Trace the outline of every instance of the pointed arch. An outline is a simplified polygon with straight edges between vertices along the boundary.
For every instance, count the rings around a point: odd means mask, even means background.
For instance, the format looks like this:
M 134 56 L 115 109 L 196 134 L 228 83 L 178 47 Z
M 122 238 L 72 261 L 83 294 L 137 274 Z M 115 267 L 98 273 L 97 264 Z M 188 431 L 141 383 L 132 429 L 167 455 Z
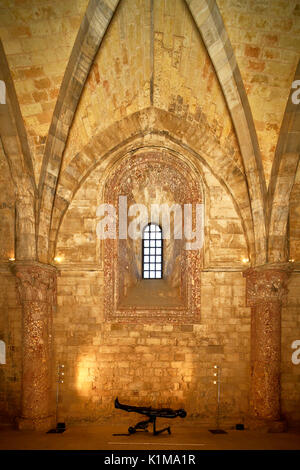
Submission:
M 255 237 L 255 264 L 262 264 L 266 261 L 267 251 L 266 216 L 266 186 L 262 162 L 252 115 L 241 76 L 235 57 L 222 17 L 215 0 L 185 0 L 203 40 L 213 64 L 225 97 L 226 102 L 229 109 L 239 143 L 244 164 L 249 191 Z
M 269 260 L 272 262 L 286 261 L 288 257 L 288 250 L 286 237 L 290 195 L 293 187 L 299 162 L 300 152 L 300 105 L 295 102 L 292 98 L 295 90 L 291 88 L 280 132 L 273 163 L 268 194 L 268 211 L 269 233 L 268 252 Z M 300 62 L 299 60 L 293 83 L 300 80 Z
M 50 223 L 54 198 L 61 165 L 63 152 L 83 88 L 93 62 L 110 22 L 119 3 L 119 0 L 90 0 L 75 41 L 62 83 L 50 127 L 43 160 L 39 185 L 39 193 L 40 197 L 39 212 L 38 256 L 41 261 L 46 261 Z
M 0 39 L 0 78 L 5 84 L 5 95 L 3 101 L 0 105 L 0 130 L 1 144 L 3 152 L 7 159 L 15 189 L 16 197 L 16 250 L 15 257 L 20 260 L 36 258 L 36 243 L 35 208 L 36 186 L 34 176 L 34 171 L 25 128 L 9 67 L 3 46 Z
M 196 160 L 200 159 L 221 182 L 233 199 L 237 211 L 240 216 L 248 246 L 250 257 L 254 256 L 255 251 L 254 242 L 254 235 L 249 198 L 245 176 L 238 167 L 230 155 L 224 152 L 214 135 L 207 127 L 202 128 L 195 124 L 185 121 L 166 111 L 151 107 L 135 113 L 110 126 L 106 130 L 95 135 L 93 139 L 71 161 L 61 174 L 55 198 L 53 213 L 51 224 L 49 252 L 49 260 L 53 259 L 58 231 L 63 217 L 79 188 L 94 168 L 100 164 L 105 168 L 110 160 L 120 154 L 139 147 L 156 144 L 175 149 L 179 152 L 186 152 Z

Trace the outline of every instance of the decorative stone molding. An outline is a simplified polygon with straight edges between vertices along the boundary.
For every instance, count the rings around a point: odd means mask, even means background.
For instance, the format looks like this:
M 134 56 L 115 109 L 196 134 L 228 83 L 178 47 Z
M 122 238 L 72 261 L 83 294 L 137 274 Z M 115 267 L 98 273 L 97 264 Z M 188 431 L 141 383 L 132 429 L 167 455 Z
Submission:
M 247 306 L 254 306 L 262 302 L 281 302 L 287 293 L 286 285 L 289 274 L 289 268 L 284 269 L 276 268 L 261 269 L 257 268 L 250 268 L 242 274 L 247 278 L 246 291 Z
M 52 354 L 52 317 L 53 309 L 56 303 L 56 271 L 54 267 L 34 262 L 18 262 L 13 265 L 12 269 L 16 276 L 18 293 L 23 312 L 23 341 L 22 376 L 21 416 L 18 421 L 19 429 L 47 430 L 53 425 L 54 416 L 51 409 L 52 372 L 51 368 Z
M 28 301 L 44 302 L 54 306 L 56 299 L 56 268 L 51 266 L 45 265 L 38 263 L 15 263 L 14 268 L 13 267 L 17 280 L 17 287 L 19 296 L 21 303 Z
M 179 270 L 181 281 L 181 297 L 177 305 L 151 308 L 147 301 L 143 307 L 130 306 L 122 307 L 120 300 L 123 289 L 126 272 L 126 248 L 122 240 L 105 239 L 104 245 L 105 309 L 105 316 L 108 321 L 133 322 L 158 321 L 168 318 L 169 322 L 196 323 L 200 322 L 202 249 L 186 251 L 181 240 L 180 247 L 176 244 L 176 249 L 180 253 Z M 163 191 L 169 191 L 173 198 L 173 202 L 179 204 L 200 204 L 203 200 L 202 188 L 193 168 L 187 164 L 183 158 L 176 157 L 169 150 L 153 148 L 137 150 L 126 156 L 110 170 L 105 186 L 103 197 L 105 202 L 118 207 L 118 197 L 125 194 L 128 198 L 128 205 L 137 202 L 146 202 L 142 199 L 135 202 L 136 188 L 144 188 L 150 193 L 158 188 Z M 135 275 L 137 279 L 141 280 L 141 273 Z M 141 266 L 141 261 L 136 264 Z

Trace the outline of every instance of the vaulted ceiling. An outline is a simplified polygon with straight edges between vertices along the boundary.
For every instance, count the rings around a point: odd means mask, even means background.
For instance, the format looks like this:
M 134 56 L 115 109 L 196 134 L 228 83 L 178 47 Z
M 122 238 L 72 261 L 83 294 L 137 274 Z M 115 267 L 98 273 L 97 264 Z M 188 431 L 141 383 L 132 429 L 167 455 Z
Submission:
M 81 180 L 96 164 L 87 150 L 96 134 L 99 147 L 97 159 L 139 133 L 164 132 L 202 157 L 227 187 L 238 207 L 252 247 L 252 262 L 256 264 L 287 260 L 286 230 L 289 213 L 288 206 L 299 160 L 300 125 L 299 106 L 291 101 L 293 81 L 299 79 L 300 35 L 300 9 L 298 1 L 224 0 L 97 0 L 33 1 L 0 0 L 1 78 L 7 85 L 7 105 L 0 105 L 0 130 L 3 153 L 7 159 L 17 196 L 19 256 L 25 258 L 35 257 L 44 262 L 49 261 L 49 240 L 56 238 L 51 231 L 56 229 Z M 34 250 L 25 249 L 28 240 L 33 240 Z M 203 132 L 210 136 L 204 148 Z M 22 221 L 22 212 L 31 223 Z M 295 211 L 289 214 L 292 224 Z

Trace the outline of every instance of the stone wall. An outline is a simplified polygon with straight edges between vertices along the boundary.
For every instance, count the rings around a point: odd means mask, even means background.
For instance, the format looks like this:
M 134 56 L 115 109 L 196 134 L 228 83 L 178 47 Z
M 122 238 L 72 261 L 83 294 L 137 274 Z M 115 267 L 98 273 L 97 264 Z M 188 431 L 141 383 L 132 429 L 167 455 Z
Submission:
M 0 221 L 1 219 L 0 228 L 0 261 L 8 261 L 9 258 L 15 258 L 15 194 L 8 163 L 1 146 L 0 147 Z
M 76 146 L 76 140 L 81 143 L 88 137 L 105 114 L 105 125 L 111 123 L 111 117 L 119 119 L 125 115 L 148 105 L 151 93 L 151 21 L 155 35 L 154 67 L 156 76 L 156 83 L 154 87 L 156 103 L 170 105 L 183 115 L 189 109 L 190 118 L 198 118 L 196 94 L 206 95 L 211 106 L 210 117 L 214 118 L 222 114 L 223 100 L 211 100 L 212 94 L 220 93 L 210 61 L 199 52 L 200 39 L 183 0 L 155 1 L 152 14 L 150 0 L 122 0 L 93 67 L 84 94 L 92 96 L 79 112 L 74 127 L 74 135 L 70 140 L 70 147 Z M 0 34 L 13 76 L 34 160 L 35 173 L 38 180 L 45 143 L 59 89 L 81 20 L 88 4 L 88 0 L 49 0 L 25 2 L 11 0 L 3 3 L 0 14 Z M 297 0 L 255 0 L 250 2 L 238 0 L 217 0 L 218 4 L 244 80 L 263 157 L 265 173 L 268 181 L 281 123 L 292 80 L 299 58 L 299 5 Z M 215 118 L 216 130 L 225 136 L 232 125 L 228 119 L 223 133 Z M 167 75 L 173 73 L 172 93 Z M 190 84 L 185 88 L 184 80 L 190 77 Z
M 96 236 L 96 227 L 100 218 L 96 217 L 96 209 L 103 201 L 102 193 L 103 187 L 103 169 L 99 165 L 88 177 L 77 192 L 63 218 L 56 242 L 55 256 L 59 258 L 62 264 L 74 264 L 82 263 L 103 266 L 103 248 Z M 205 184 L 205 237 L 204 242 L 205 248 L 204 265 L 208 267 L 233 267 L 243 269 L 242 259 L 248 258 L 248 249 L 241 221 L 230 195 L 215 176 L 203 165 L 199 165 Z
M 100 420 L 112 416 L 120 416 L 113 410 L 113 400 L 118 394 L 120 401 L 186 408 L 190 415 L 212 423 L 216 409 L 216 392 L 212 367 L 217 363 L 222 369 L 221 414 L 224 420 L 234 422 L 242 420 L 248 409 L 250 370 L 250 308 L 246 306 L 242 258 L 249 258 L 249 246 L 253 245 L 252 222 L 257 209 L 253 181 L 244 179 L 246 169 L 220 83 L 195 23 L 183 0 L 122 0 L 108 29 L 88 75 L 68 137 L 58 178 L 51 162 L 46 197 L 54 226 L 42 225 L 42 234 L 51 239 L 51 264 L 54 252 L 59 260 L 58 309 L 54 316 L 54 365 L 65 364 L 65 382 L 61 384 L 60 407 L 61 418 L 70 421 Z M 96 237 L 96 208 L 102 202 L 101 187 L 105 165 L 99 160 L 104 160 L 139 132 L 141 141 L 136 146 L 147 147 L 146 135 L 153 128 L 160 136 L 160 141 L 151 136 L 152 144 L 175 148 L 169 137 L 179 142 L 193 164 L 197 161 L 205 189 L 205 242 L 201 272 L 201 309 L 197 324 L 186 321 L 184 317 L 173 323 L 163 319 L 127 323 L 109 320 L 105 317 L 103 247 Z M 88 1 L 34 0 L 30 1 L 4 1 L 0 11 L 0 32 L 28 137 L 36 180 L 38 182 L 48 131 L 65 69 Z M 252 113 L 266 177 L 268 183 L 283 114 L 299 56 L 299 2 L 278 0 L 217 0 L 241 73 Z M 20 413 L 22 341 L 22 316 L 8 259 L 16 257 L 15 245 L 20 227 L 15 220 L 15 190 L 7 161 L 0 147 L 0 339 L 6 343 L 7 361 L 0 366 L 0 417 L 11 420 Z M 289 224 L 289 248 L 298 270 L 290 279 L 288 297 L 282 312 L 282 413 L 291 422 L 299 421 L 300 366 L 291 363 L 291 343 L 299 337 L 299 258 L 300 250 L 299 201 L 300 176 L 299 168 L 291 198 Z M 67 113 L 62 116 L 61 131 L 71 116 L 71 99 L 64 96 Z M 35 243 L 26 243 L 30 256 L 34 258 Z M 52 187 L 57 189 L 58 197 L 52 206 Z M 136 148 L 135 140 L 129 147 L 130 152 Z M 62 141 L 58 138 L 56 143 L 60 149 Z
M 183 324 L 172 325 L 167 322 L 130 324 L 104 322 L 102 293 L 103 285 L 103 275 L 101 271 L 81 270 L 75 267 L 62 270 L 58 280 L 58 312 L 54 319 L 56 361 L 65 365 L 65 382 L 61 387 L 60 416 L 69 421 L 101 420 L 116 414 L 113 410 L 113 401 L 117 395 L 121 402 L 159 406 L 185 407 L 190 416 L 198 417 L 207 422 L 213 422 L 216 409 L 216 387 L 213 383 L 214 364 L 222 367 L 222 400 L 221 413 L 224 419 L 240 421 L 247 411 L 248 399 L 250 328 L 250 309 L 245 307 L 245 282 L 240 272 L 202 272 L 202 300 L 201 321 L 199 325 Z
M 295 350 L 291 346 L 295 340 L 300 340 L 300 317 L 299 313 L 300 307 L 300 271 L 293 273 L 288 285 L 289 290 L 287 302 L 285 306 L 282 310 L 282 347 L 281 351 L 282 391 L 282 412 L 289 422 L 300 424 L 300 364 L 292 364 L 292 354 Z
M 9 420 L 12 421 L 20 412 L 21 376 L 22 346 L 22 319 L 21 308 L 18 304 L 16 296 L 15 278 L 11 273 L 7 264 L 1 263 L 0 268 L 0 339 L 4 341 L 6 346 L 6 364 L 0 364 L 0 422 Z
M 65 364 L 65 382 L 62 386 L 59 410 L 61 417 L 69 421 L 100 421 L 110 417 L 122 419 L 113 407 L 113 400 L 117 395 L 121 401 L 141 405 L 145 403 L 157 406 L 185 407 L 191 417 L 200 418 L 202 423 L 213 423 L 216 410 L 216 387 L 213 383 L 213 365 L 221 365 L 221 414 L 223 422 L 234 424 L 241 421 L 248 411 L 250 368 L 250 308 L 245 306 L 245 281 L 241 272 L 215 271 L 207 270 L 201 273 L 201 319 L 198 325 L 187 324 L 153 323 L 125 324 L 105 322 L 103 308 L 103 271 L 81 270 L 75 267 L 61 271 L 58 281 L 58 311 L 54 320 L 56 362 Z M 282 413 L 291 425 L 299 423 L 299 366 L 291 363 L 291 344 L 299 335 L 299 274 L 294 274 L 290 280 L 288 300 L 282 311 Z
M 80 151 L 96 133 L 105 129 L 110 125 L 135 112 L 151 106 L 170 112 L 189 124 L 202 126 L 209 125 L 216 138 L 243 172 L 243 165 L 236 137 L 224 97 L 212 64 L 193 19 L 183 0 L 154 1 L 152 11 L 150 1 L 132 0 L 122 0 L 109 27 L 89 75 L 72 125 L 63 160 L 63 170 L 67 166 L 76 153 Z
M 20 407 L 21 375 L 21 318 L 21 309 L 17 302 L 14 276 L 11 272 L 9 259 L 15 258 L 15 194 L 13 185 L 11 179 L 9 167 L 4 154 L 0 147 L 0 340 L 5 341 L 6 357 L 6 364 L 0 364 L 0 421 L 5 420 L 12 419 L 19 413 Z
M 64 218 L 58 235 L 56 255 L 60 257 L 58 283 L 58 311 L 54 318 L 55 362 L 65 364 L 65 380 L 61 387 L 61 398 L 59 408 L 61 417 L 69 421 L 101 420 L 110 416 L 117 416 L 112 403 L 117 395 L 122 402 L 137 404 L 149 403 L 154 406 L 185 407 L 191 417 L 199 417 L 204 422 L 214 423 L 216 408 L 216 386 L 214 382 L 214 364 L 222 367 L 222 398 L 221 413 L 225 421 L 239 422 L 247 412 L 248 403 L 250 338 L 250 309 L 245 306 L 245 281 L 242 275 L 242 257 L 247 257 L 247 247 L 241 223 L 230 196 L 216 178 L 206 168 L 202 168 L 205 185 L 206 217 L 206 229 L 204 270 L 201 274 L 201 307 L 198 324 L 192 324 L 181 316 L 177 322 L 172 323 L 160 315 L 159 321 L 152 319 L 148 312 L 144 320 L 127 322 L 123 317 L 122 322 L 107 321 L 104 310 L 104 277 L 101 244 L 96 238 L 96 209 L 101 200 L 101 181 L 103 174 L 99 166 L 87 179 L 77 193 Z
M 111 416 L 118 420 L 119 413 L 114 411 L 113 400 L 117 395 L 121 401 L 139 404 L 147 403 L 164 406 L 185 406 L 191 416 L 198 417 L 204 422 L 213 422 L 216 409 L 216 388 L 213 382 L 213 367 L 216 363 L 222 367 L 222 396 L 221 415 L 225 421 L 233 423 L 241 420 L 248 410 L 250 371 L 250 309 L 245 302 L 245 280 L 242 275 L 243 267 L 241 259 L 247 256 L 247 247 L 241 223 L 229 195 L 216 178 L 206 168 L 202 167 L 205 185 L 206 221 L 204 266 L 201 276 L 201 311 L 199 324 L 158 322 L 121 323 L 106 320 L 104 312 L 104 277 L 101 244 L 96 239 L 96 209 L 100 201 L 103 173 L 99 166 L 87 179 L 77 193 L 64 218 L 59 233 L 56 253 L 62 260 L 58 282 L 58 311 L 54 318 L 55 362 L 65 364 L 66 378 L 61 390 L 59 410 L 61 417 L 69 421 L 102 420 Z M 290 422 L 297 420 L 297 404 L 296 397 L 299 379 L 296 365 L 291 372 L 291 337 L 299 327 L 297 320 L 298 285 L 292 277 L 288 303 L 283 311 L 282 328 L 282 396 L 283 412 Z M 293 395 L 287 395 L 292 388 Z
M 60 416 L 70 422 L 102 420 L 112 415 L 119 420 L 119 414 L 113 410 L 113 398 L 118 395 L 120 399 L 137 404 L 147 403 L 174 406 L 185 406 L 192 416 L 201 418 L 202 422 L 212 423 L 215 415 L 216 391 L 213 381 L 213 364 L 222 366 L 222 383 L 221 414 L 226 423 L 240 421 L 247 412 L 248 407 L 250 338 L 250 308 L 245 306 L 245 282 L 241 272 L 202 271 L 201 306 L 201 321 L 199 325 L 184 324 L 178 325 L 162 324 L 124 324 L 105 322 L 103 308 L 103 272 L 74 266 L 62 270 L 58 278 L 58 310 L 54 317 L 54 365 L 63 363 L 65 367 L 65 381 L 61 388 L 59 408 Z M 7 267 L 1 271 L 0 295 L 1 303 L 0 338 L 6 342 L 6 365 L 0 365 L 1 421 L 12 420 L 20 413 L 22 324 L 21 308 L 16 301 L 15 280 Z M 299 319 L 299 273 L 294 273 L 290 279 L 288 300 L 282 311 L 282 412 L 291 424 L 300 422 L 299 409 L 299 365 L 292 364 L 291 357 L 293 351 L 291 345 L 300 330 Z
M 292 80 L 300 57 L 300 28 L 299 3 L 295 0 L 284 1 L 280 0 L 254 0 L 250 2 L 242 0 L 216 0 L 224 21 L 225 26 L 234 50 L 237 62 L 241 72 L 253 116 L 262 157 L 267 184 L 269 180 L 275 150 Z
M 290 198 L 289 221 L 289 250 L 290 258 L 296 260 L 294 261 L 299 261 L 300 257 L 300 206 L 299 202 L 300 198 L 300 167 L 299 165 L 296 175 L 295 180 L 291 194 Z
M 78 29 L 88 3 L 88 0 L 67 0 L 62 2 L 58 0 L 35 0 L 23 3 L 13 0 L 0 4 L 0 35 L 12 74 L 24 121 L 32 154 L 36 180 L 38 181 L 47 136 L 52 116 L 62 79 Z

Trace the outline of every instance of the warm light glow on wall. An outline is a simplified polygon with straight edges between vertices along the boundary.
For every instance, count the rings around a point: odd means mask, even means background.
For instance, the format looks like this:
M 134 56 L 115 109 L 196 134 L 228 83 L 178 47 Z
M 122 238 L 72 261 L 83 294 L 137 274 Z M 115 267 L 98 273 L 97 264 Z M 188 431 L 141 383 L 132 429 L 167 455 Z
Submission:
M 86 396 L 88 395 L 91 389 L 91 386 L 92 378 L 89 374 L 89 368 L 91 364 L 92 360 L 92 358 L 85 354 L 85 355 L 80 358 L 79 358 L 77 366 L 76 377 L 76 388 L 79 395 Z
M 245 264 L 249 263 L 249 258 L 244 258 L 243 257 L 242 262 Z
M 59 263 L 61 263 L 63 261 L 63 257 L 61 256 L 57 256 L 54 258 L 54 262 Z

